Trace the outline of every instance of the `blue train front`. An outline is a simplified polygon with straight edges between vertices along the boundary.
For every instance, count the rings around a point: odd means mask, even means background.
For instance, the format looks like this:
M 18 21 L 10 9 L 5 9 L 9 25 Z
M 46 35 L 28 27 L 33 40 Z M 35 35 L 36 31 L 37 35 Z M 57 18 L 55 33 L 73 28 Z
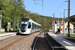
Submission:
M 22 18 L 20 21 L 20 26 L 19 33 L 22 34 L 29 34 L 33 32 L 41 30 L 41 25 L 37 23 L 30 19 L 26 18 Z

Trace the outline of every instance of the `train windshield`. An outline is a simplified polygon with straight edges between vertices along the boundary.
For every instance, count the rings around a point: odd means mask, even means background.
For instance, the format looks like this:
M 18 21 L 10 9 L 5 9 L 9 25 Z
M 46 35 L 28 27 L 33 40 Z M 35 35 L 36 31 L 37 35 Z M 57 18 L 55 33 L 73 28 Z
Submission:
M 21 27 L 26 27 L 28 23 L 27 21 L 22 21 L 21 23 Z
M 28 24 L 22 24 L 22 27 L 24 27 Z

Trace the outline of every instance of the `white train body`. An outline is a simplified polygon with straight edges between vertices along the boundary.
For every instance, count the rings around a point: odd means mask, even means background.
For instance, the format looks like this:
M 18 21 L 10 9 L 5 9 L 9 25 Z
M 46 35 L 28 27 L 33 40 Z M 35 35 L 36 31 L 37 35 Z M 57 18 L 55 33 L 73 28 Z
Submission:
M 41 29 L 41 25 L 37 23 L 32 20 L 27 18 L 24 18 L 20 20 L 20 26 L 19 33 L 22 34 L 29 34 L 33 32 L 40 31 Z

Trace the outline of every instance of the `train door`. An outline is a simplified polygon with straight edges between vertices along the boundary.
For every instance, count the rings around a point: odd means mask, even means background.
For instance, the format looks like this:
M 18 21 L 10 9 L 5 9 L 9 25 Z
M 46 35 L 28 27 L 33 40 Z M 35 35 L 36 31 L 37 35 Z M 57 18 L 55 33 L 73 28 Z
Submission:
M 28 26 L 27 33 L 31 33 L 31 22 L 29 22 Z
M 32 23 L 32 32 L 36 31 L 35 30 L 34 27 L 35 29 L 34 25 L 36 24 Z

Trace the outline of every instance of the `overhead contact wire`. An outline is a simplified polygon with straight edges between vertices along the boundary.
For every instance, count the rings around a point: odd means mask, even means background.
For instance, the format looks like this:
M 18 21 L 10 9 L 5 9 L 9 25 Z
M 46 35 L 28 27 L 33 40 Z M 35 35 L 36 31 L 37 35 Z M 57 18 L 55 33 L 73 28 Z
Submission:
M 65 3 L 64 1 L 56 10 L 55 12 Z

